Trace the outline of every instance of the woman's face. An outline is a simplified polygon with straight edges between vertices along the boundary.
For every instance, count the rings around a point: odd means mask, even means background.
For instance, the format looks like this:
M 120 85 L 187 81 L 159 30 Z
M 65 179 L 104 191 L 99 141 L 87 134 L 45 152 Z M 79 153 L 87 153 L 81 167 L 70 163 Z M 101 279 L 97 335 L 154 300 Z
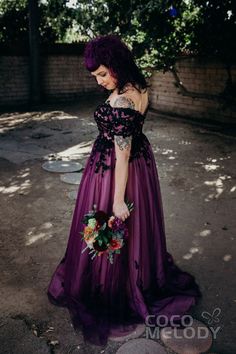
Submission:
M 117 79 L 113 76 L 112 76 L 110 71 L 106 66 L 102 65 L 100 65 L 97 70 L 96 70 L 90 73 L 94 76 L 95 76 L 98 84 L 104 87 L 108 90 L 112 90 L 116 88 Z

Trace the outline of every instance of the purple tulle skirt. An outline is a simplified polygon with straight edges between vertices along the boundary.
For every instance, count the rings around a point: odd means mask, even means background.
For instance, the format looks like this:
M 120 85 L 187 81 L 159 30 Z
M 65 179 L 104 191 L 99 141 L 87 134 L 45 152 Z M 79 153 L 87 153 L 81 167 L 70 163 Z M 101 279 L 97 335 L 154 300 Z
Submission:
M 163 209 L 158 173 L 151 145 L 149 145 L 149 151 L 151 158 L 151 164 L 147 165 L 144 157 L 137 158 L 129 163 L 128 178 L 126 190 L 126 196 L 130 202 L 134 202 L 134 208 L 126 222 L 128 227 L 129 235 L 126 243 L 119 254 L 114 254 L 114 263 L 110 264 L 105 253 L 92 259 L 87 250 L 81 254 L 86 245 L 79 234 L 83 230 L 82 217 L 96 205 L 98 210 L 103 210 L 112 216 L 112 208 L 114 192 L 115 168 L 105 171 L 103 178 L 101 173 L 95 173 L 95 165 L 99 157 L 99 152 L 95 157 L 94 164 L 90 164 L 91 155 L 87 160 L 79 188 L 66 250 L 64 256 L 53 273 L 47 292 L 48 298 L 52 304 L 68 308 L 74 328 L 82 331 L 85 341 L 98 345 L 106 345 L 109 336 L 119 336 L 124 335 L 135 329 L 137 324 L 155 321 L 157 316 L 170 320 L 172 315 L 179 320 L 202 295 L 194 277 L 176 266 L 170 253 L 167 252 L 166 245 Z M 106 158 L 107 165 L 115 166 L 115 149 Z

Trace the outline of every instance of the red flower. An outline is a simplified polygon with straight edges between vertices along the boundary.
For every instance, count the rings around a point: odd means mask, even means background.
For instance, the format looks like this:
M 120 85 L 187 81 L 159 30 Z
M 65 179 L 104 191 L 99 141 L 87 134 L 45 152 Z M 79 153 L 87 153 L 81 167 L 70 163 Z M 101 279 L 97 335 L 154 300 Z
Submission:
M 119 240 L 114 239 L 113 238 L 110 242 L 109 248 L 112 250 L 120 249 L 121 248 L 121 244 Z

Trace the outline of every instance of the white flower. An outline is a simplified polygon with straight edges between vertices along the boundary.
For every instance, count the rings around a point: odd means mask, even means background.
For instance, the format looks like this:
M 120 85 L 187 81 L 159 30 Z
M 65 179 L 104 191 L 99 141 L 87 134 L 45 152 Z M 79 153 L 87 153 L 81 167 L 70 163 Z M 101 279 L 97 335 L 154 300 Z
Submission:
M 91 218 L 90 220 L 89 218 L 88 225 L 89 226 L 92 228 L 94 228 L 96 224 L 96 219 L 95 218 Z

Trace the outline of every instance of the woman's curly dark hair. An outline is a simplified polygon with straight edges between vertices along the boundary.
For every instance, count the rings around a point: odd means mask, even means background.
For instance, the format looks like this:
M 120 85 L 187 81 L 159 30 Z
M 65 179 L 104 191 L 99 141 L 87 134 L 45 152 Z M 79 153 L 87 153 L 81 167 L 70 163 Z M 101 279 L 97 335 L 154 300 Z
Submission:
M 106 66 L 110 71 L 111 75 L 117 79 L 118 94 L 120 94 L 122 90 L 127 83 L 131 83 L 140 93 L 140 89 L 147 89 L 148 85 L 144 76 L 141 71 L 136 64 L 134 58 L 133 54 L 124 42 L 116 35 L 100 35 L 87 43 L 84 52 L 84 63 L 87 70 L 91 72 L 97 70 L 100 65 Z

